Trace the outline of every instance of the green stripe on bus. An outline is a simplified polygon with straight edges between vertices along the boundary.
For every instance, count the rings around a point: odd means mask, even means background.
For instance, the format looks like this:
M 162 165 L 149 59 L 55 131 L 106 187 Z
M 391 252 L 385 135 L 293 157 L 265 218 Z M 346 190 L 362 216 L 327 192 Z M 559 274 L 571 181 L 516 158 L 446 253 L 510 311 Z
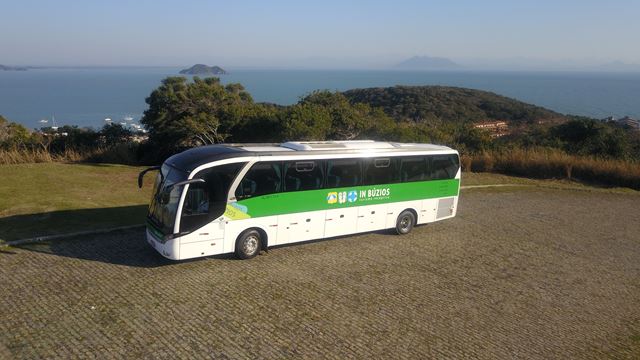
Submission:
M 276 193 L 242 200 L 227 206 L 226 216 L 231 219 L 242 219 L 252 217 L 259 217 L 311 211 L 370 205 L 445 197 L 457 196 L 459 191 L 459 179 L 412 182 L 381 185 L 363 186 L 329 189 Z

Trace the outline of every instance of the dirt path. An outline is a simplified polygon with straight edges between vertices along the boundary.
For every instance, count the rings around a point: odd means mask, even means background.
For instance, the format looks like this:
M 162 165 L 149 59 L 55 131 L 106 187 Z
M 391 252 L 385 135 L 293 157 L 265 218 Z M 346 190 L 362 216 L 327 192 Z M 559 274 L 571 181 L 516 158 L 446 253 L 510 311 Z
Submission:
M 502 188 L 498 191 L 480 189 L 463 193 L 458 218 L 419 228 L 404 238 L 379 232 L 276 249 L 249 262 L 220 258 L 178 263 L 167 262 L 146 246 L 138 230 L 4 249 L 0 253 L 0 355 L 9 352 L 15 358 L 52 357 L 157 357 L 274 358 L 296 357 L 317 358 L 570 358 L 640 358 L 640 196 L 592 192 Z

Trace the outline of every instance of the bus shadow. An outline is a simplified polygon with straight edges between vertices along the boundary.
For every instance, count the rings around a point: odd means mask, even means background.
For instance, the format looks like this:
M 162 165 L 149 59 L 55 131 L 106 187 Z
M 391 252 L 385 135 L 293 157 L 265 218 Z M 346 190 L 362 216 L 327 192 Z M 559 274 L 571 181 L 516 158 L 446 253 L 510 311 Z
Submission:
M 169 265 L 176 263 L 161 256 L 146 243 L 144 227 L 134 229 L 120 230 L 101 234 L 77 236 L 63 239 L 59 239 L 14 246 L 14 248 L 40 253 L 76 259 L 133 267 L 151 268 Z
M 173 263 L 160 255 L 146 243 L 144 226 L 133 228 L 102 233 L 79 235 L 39 242 L 33 242 L 21 245 L 15 245 L 0 252 L 0 256 L 12 255 L 12 248 L 65 257 L 136 267 L 156 267 Z M 5 241 L 9 241 L 39 237 L 50 235 L 63 234 L 111 228 L 143 223 L 145 218 L 147 209 L 146 205 L 129 206 L 108 208 L 67 210 L 43 213 L 11 216 L 0 218 L 0 238 Z
M 106 229 L 139 224 L 143 224 L 145 221 L 148 205 L 132 205 L 127 206 L 100 208 L 64 210 L 29 214 L 13 215 L 0 218 L 0 240 L 8 242 L 17 240 L 61 234 L 68 234 L 99 229 Z

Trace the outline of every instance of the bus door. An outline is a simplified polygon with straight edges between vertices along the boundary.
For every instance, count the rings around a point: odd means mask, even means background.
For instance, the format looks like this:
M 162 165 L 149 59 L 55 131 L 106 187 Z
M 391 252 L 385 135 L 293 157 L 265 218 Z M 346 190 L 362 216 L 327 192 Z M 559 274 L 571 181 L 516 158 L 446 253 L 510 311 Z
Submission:
M 183 234 L 180 241 L 181 247 L 181 257 L 186 257 L 185 253 L 196 252 L 198 256 L 222 252 L 226 221 L 222 218 L 226 208 L 229 189 L 233 180 L 245 163 L 232 163 L 213 167 L 201 171 L 194 177 L 205 181 L 189 184 L 183 201 L 180 215 L 179 234 Z

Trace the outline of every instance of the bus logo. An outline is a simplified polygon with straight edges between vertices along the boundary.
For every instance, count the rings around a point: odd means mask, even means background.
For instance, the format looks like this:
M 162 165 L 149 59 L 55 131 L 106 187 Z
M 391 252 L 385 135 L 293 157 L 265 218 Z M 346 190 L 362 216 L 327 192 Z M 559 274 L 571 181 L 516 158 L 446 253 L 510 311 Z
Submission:
M 340 192 L 338 195 L 338 199 L 340 204 L 342 204 L 346 202 L 346 197 L 347 193 L 345 192 Z
M 327 196 L 327 203 L 330 204 L 335 204 L 338 200 L 338 196 L 337 192 L 329 192 Z
M 347 198 L 348 202 L 352 203 L 357 201 L 358 197 L 357 191 L 355 190 L 351 190 L 353 191 L 349 191 Z

